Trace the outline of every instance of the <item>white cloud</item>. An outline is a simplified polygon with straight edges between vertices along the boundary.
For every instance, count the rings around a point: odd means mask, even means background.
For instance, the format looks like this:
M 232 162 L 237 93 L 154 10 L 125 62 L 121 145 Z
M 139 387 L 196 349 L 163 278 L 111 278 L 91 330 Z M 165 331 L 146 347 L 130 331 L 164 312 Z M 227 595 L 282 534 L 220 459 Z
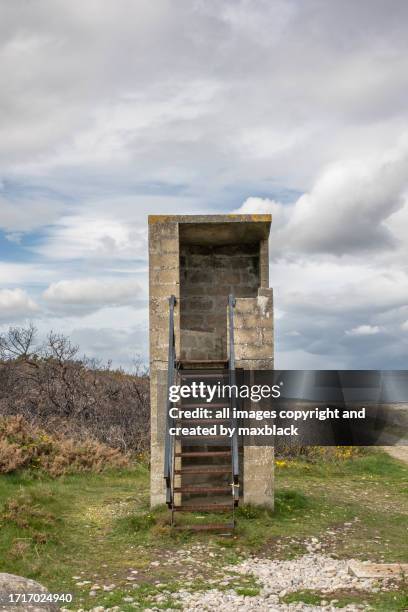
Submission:
M 270 245 L 274 256 L 289 256 L 293 253 L 326 253 L 341 255 L 370 251 L 379 252 L 385 249 L 395 249 L 400 245 L 386 222 L 397 211 L 403 208 L 405 195 L 408 189 L 408 148 L 404 143 L 400 146 L 377 157 L 340 161 L 330 165 L 322 172 L 309 192 L 305 193 L 293 204 L 284 204 L 266 199 L 250 198 L 237 210 L 244 213 L 270 211 L 276 221 L 276 232 Z
M 278 361 L 275 367 L 278 369 L 286 369 L 290 370 L 303 369 L 315 370 L 340 369 L 346 369 L 346 362 L 344 361 L 336 355 L 314 354 L 310 352 L 309 348 L 296 348 L 289 350 L 279 350 Z
M 0 320 L 6 323 L 29 317 L 38 313 L 39 307 L 29 296 L 24 290 L 18 288 L 14 289 L 0 289 Z
M 21 263 L 6 261 L 0 261 L 0 285 L 11 287 L 15 287 L 17 285 L 43 285 L 51 282 L 57 275 L 60 279 L 61 274 L 61 270 L 57 271 L 47 264 L 41 262 L 33 263 Z
M 145 364 L 148 362 L 148 354 L 147 345 L 148 335 L 147 330 L 139 325 L 134 326 L 130 323 L 125 329 L 98 327 L 90 328 L 86 326 L 74 327 L 71 332 L 70 336 L 74 342 L 78 344 L 86 355 L 100 359 L 104 362 L 113 359 L 115 366 L 121 366 L 129 370 L 133 369 L 135 360 L 141 358 Z
M 350 330 L 346 330 L 346 335 L 353 336 L 366 336 L 379 334 L 381 330 L 379 326 L 374 326 L 366 324 L 365 324 L 358 326 Z
M 289 205 L 285 205 L 277 201 L 266 198 L 254 197 L 249 197 L 235 212 L 239 214 L 261 214 L 268 213 L 272 215 L 273 231 L 274 233 L 281 228 L 286 226 L 290 219 L 291 214 L 293 211 L 293 207 Z
M 143 295 L 140 285 L 133 279 L 107 279 L 83 278 L 82 279 L 62 280 L 51 284 L 43 293 L 43 298 L 51 307 L 62 308 L 65 312 L 70 310 L 74 313 L 78 309 L 85 312 L 96 310 L 107 306 L 138 305 Z
M 147 240 L 145 227 L 108 217 L 98 216 L 75 215 L 77 216 L 62 217 L 56 226 L 50 230 L 48 240 L 41 246 L 36 248 L 36 251 L 50 259 L 64 260 L 75 259 L 97 259 L 115 260 L 126 259 L 130 260 L 139 257 L 145 257 Z
M 26 232 L 55 222 L 59 217 L 63 209 L 62 203 L 57 201 L 51 201 L 44 198 L 29 198 L 25 197 L 21 198 L 16 197 L 8 198 L 1 194 L 1 187 L 0 189 L 0 228 L 10 232 L 8 239 L 13 240 L 21 236 L 21 232 Z
M 281 354 L 286 361 L 291 354 L 296 362 L 304 350 L 313 355 L 331 355 L 332 362 L 356 368 L 367 367 L 402 367 L 401 357 L 407 349 L 406 343 L 399 333 L 402 311 L 408 303 L 408 250 L 405 237 L 408 232 L 408 150 L 403 138 L 400 144 L 380 154 L 340 161 L 328 165 L 323 169 L 310 189 L 290 205 L 267 198 L 249 197 L 237 211 L 245 213 L 272 212 L 272 227 L 270 243 L 271 262 L 270 277 L 274 291 L 275 303 L 286 315 L 276 327 L 277 365 Z M 352 337 L 360 337 L 359 346 L 349 350 Z M 370 337 L 370 353 L 363 347 Z M 295 338 L 292 329 L 300 330 L 301 335 Z M 370 320 L 371 324 L 361 324 L 365 320 Z
M 115 366 L 132 367 L 132 361 L 136 355 L 142 355 L 144 359 L 148 361 L 148 313 L 147 304 L 138 308 L 131 305 L 109 305 L 98 309 L 90 307 L 86 310 L 68 304 L 65 311 L 63 306 L 53 306 L 45 316 L 35 320 L 39 338 L 44 338 L 50 329 L 58 330 L 71 338 L 74 343 L 79 345 L 81 353 L 106 361 L 112 359 Z
M 407 320 L 401 324 L 401 329 L 404 331 L 408 331 L 408 320 Z
M 256 6 L 248 2 L 181 2 L 175 7 L 165 0 L 155 2 L 120 0 L 112 7 L 89 2 L 86 11 L 79 0 L 66 3 L 43 0 L 40 8 L 27 6 L 22 14 L 16 6 L 2 7 L 0 59 L 4 80 L 11 84 L 1 94 L 5 120 L 1 130 L 0 156 L 6 169 L 34 172 L 52 182 L 57 167 L 71 178 L 83 172 L 91 182 L 101 176 L 114 181 L 121 172 L 127 183 L 166 176 L 170 182 L 194 179 L 195 187 L 230 185 L 242 180 L 265 183 L 311 181 L 323 164 L 353 152 L 380 151 L 395 141 L 404 123 L 407 65 L 405 32 L 401 26 L 408 11 L 401 1 L 396 11 L 369 10 L 365 0 L 360 11 L 340 9 L 341 3 L 318 3 L 318 8 L 292 1 L 259 2 Z

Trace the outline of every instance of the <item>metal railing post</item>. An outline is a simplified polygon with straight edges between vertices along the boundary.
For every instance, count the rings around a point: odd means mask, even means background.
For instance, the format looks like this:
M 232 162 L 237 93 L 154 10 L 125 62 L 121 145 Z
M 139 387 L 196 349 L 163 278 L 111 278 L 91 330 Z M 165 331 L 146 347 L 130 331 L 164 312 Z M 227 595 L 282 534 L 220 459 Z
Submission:
M 170 429 L 174 420 L 170 416 L 170 410 L 172 406 L 170 399 L 170 387 L 174 384 L 175 370 L 175 346 L 174 323 L 174 308 L 176 303 L 176 299 L 173 294 L 169 299 L 169 333 L 168 356 L 167 389 L 166 412 L 165 452 L 164 455 L 164 476 L 166 484 L 166 502 L 169 507 L 172 507 L 174 503 L 174 497 L 172 488 L 174 441 L 174 437 L 170 435 Z
M 233 497 L 235 503 L 239 498 L 239 465 L 238 444 L 237 421 L 234 413 L 235 413 L 237 406 L 237 399 L 231 390 L 230 405 L 231 415 L 231 424 L 234 429 L 234 433 L 231 440 L 232 460 L 232 481 L 231 485 L 233 489 Z M 234 310 L 236 302 L 235 297 L 231 294 L 228 298 L 228 313 L 229 335 L 229 376 L 231 388 L 236 384 L 235 353 L 234 340 Z

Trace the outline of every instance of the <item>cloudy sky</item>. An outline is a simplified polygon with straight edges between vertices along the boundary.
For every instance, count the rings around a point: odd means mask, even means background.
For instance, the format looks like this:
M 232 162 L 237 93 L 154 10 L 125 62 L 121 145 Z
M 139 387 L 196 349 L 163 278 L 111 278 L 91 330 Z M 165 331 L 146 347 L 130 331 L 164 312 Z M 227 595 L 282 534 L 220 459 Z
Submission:
M 52 328 L 69 334 L 86 353 L 129 367 L 135 355 L 147 355 L 147 213 L 180 213 L 273 212 L 270 282 L 274 289 L 276 312 L 276 363 L 281 368 L 407 368 L 408 347 L 408 3 L 404 0 L 201 0 L 120 0 L 101 2 L 97 0 L 0 0 L 0 329 L 33 320 L 42 334 Z

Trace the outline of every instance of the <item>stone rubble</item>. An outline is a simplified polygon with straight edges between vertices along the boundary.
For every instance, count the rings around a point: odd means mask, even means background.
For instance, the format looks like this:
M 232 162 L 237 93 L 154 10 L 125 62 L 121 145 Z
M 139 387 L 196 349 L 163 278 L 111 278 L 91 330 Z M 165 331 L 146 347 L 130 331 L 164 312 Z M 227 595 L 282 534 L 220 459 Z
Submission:
M 348 571 L 351 560 L 339 560 L 320 553 L 317 539 L 313 538 L 305 545 L 314 551 L 292 560 L 275 560 L 255 557 L 242 560 L 239 564 L 223 568 L 223 579 L 208 580 L 208 590 L 190 592 L 189 587 L 192 583 L 186 579 L 185 588 L 175 593 L 163 590 L 152 599 L 150 611 L 155 612 L 162 609 L 163 603 L 170 599 L 177 601 L 184 611 L 208 612 L 220 609 L 224 612 L 233 612 L 237 610 L 243 612 L 287 612 L 291 611 L 312 612 L 338 612 L 335 591 L 355 593 L 358 601 L 364 601 L 364 593 L 373 593 L 391 588 L 391 579 L 358 578 Z M 306 590 L 316 591 L 322 594 L 319 605 L 313 605 L 300 602 L 286 603 L 282 600 L 287 594 Z M 239 576 L 249 576 L 254 578 L 260 587 L 260 593 L 255 596 L 238 594 L 231 586 L 239 580 Z M 81 609 L 76 612 L 122 612 L 121 606 L 110 607 L 96 606 L 87 610 Z M 369 609 L 368 603 L 354 603 L 340 609 L 344 612 L 354 612 Z M 122 600 L 128 605 L 138 606 L 132 597 L 127 596 Z M 106 591 L 112 591 L 115 585 L 105 585 L 101 588 Z M 157 584 L 166 587 L 161 582 Z M 167 608 L 169 612 L 175 609 Z
M 286 561 L 252 558 L 244 561 L 238 565 L 226 568 L 227 572 L 254 576 L 261 586 L 261 592 L 258 596 L 239 595 L 233 590 L 220 591 L 216 588 L 203 592 L 191 592 L 184 590 L 172 594 L 173 598 L 179 601 L 183 606 L 183 610 L 212 611 L 221 608 L 223 612 L 244 611 L 272 611 L 280 612 L 297 610 L 305 612 L 322 611 L 339 611 L 329 598 L 322 598 L 320 605 L 308 605 L 301 602 L 286 604 L 280 600 L 289 593 L 305 590 L 313 590 L 325 593 L 330 593 L 337 590 L 350 591 L 375 592 L 378 581 L 370 579 L 357 579 L 348 573 L 348 561 L 335 559 L 314 553 L 310 553 L 291 561 Z M 362 604 L 352 604 L 341 609 L 345 612 L 354 612 L 367 608 Z

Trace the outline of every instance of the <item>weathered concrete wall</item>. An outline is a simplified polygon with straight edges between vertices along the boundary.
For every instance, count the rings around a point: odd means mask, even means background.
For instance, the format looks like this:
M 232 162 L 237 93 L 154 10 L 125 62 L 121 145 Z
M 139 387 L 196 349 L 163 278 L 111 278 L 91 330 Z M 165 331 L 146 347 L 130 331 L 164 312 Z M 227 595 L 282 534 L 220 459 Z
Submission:
M 268 239 L 264 239 L 260 241 L 259 245 L 260 265 L 259 263 L 260 271 L 260 287 L 265 288 L 269 288 L 269 244 Z
M 158 222 L 149 223 L 149 318 L 150 340 L 150 363 L 159 361 L 167 363 L 168 339 L 168 299 L 173 293 L 179 304 L 180 290 L 178 223 Z M 179 310 L 176 306 L 175 315 L 175 328 L 179 329 Z
M 273 370 L 273 297 L 272 288 L 259 288 L 257 298 L 237 298 L 234 314 L 234 331 L 236 366 L 247 371 L 266 370 Z M 243 475 L 243 499 L 244 503 L 267 506 L 273 508 L 274 502 L 274 447 L 244 446 Z M 257 409 L 256 405 L 244 406 L 249 409 Z
M 150 481 L 150 502 L 152 507 L 165 503 L 165 484 L 163 476 L 164 470 L 164 455 L 167 396 L 167 363 L 159 362 L 155 362 L 151 365 L 150 378 L 151 425 L 151 458 Z
M 149 219 L 149 296 L 150 362 L 151 418 L 151 507 L 165 503 L 165 487 L 163 475 L 164 461 L 164 437 L 166 414 L 168 341 L 169 309 L 168 298 L 173 294 L 179 301 L 179 248 L 178 223 L 161 222 Z M 175 324 L 176 342 L 180 343 L 179 324 L 179 309 L 176 304 L 175 315 Z
M 273 509 L 274 505 L 274 448 L 266 446 L 244 446 L 243 499 L 244 503 L 248 504 L 265 506 Z
M 227 319 L 226 308 L 227 298 L 230 293 L 240 297 L 255 297 L 260 283 L 260 272 L 259 268 L 260 252 L 259 243 L 238 245 L 210 245 L 181 244 L 180 250 L 181 346 L 182 350 L 181 359 L 227 359 Z
M 234 334 L 236 366 L 248 370 L 258 370 L 273 369 L 274 357 L 273 348 L 273 290 L 269 288 L 260 288 L 255 298 L 237 298 L 234 313 Z

